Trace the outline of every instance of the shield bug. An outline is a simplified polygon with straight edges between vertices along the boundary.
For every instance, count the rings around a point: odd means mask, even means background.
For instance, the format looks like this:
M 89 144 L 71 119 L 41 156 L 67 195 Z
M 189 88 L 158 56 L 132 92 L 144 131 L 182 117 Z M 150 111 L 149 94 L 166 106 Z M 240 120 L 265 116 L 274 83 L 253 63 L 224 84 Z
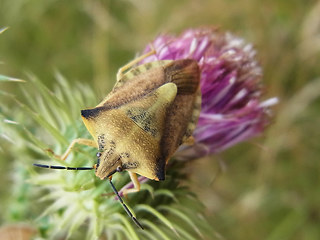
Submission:
M 82 110 L 81 114 L 84 124 L 94 139 L 74 139 L 60 159 L 65 160 L 75 144 L 82 144 L 98 148 L 97 163 L 91 168 L 75 168 L 35 164 L 35 166 L 47 168 L 74 170 L 86 170 L 95 169 L 96 176 L 103 180 L 109 178 L 113 190 L 128 214 L 138 226 L 142 228 L 140 224 L 134 217 L 123 202 L 111 181 L 111 177 L 115 172 L 128 171 L 134 185 L 134 189 L 128 189 L 125 193 L 140 191 L 140 185 L 136 174 L 155 180 L 165 180 L 165 170 L 167 162 L 181 144 L 192 142 L 192 133 L 197 123 L 200 112 L 201 96 L 199 84 L 200 80 L 200 70 L 196 60 L 189 59 L 156 61 L 134 66 L 146 57 L 152 55 L 154 51 L 136 59 L 119 69 L 117 76 L 117 81 L 112 91 L 107 95 L 103 101 L 93 108 Z

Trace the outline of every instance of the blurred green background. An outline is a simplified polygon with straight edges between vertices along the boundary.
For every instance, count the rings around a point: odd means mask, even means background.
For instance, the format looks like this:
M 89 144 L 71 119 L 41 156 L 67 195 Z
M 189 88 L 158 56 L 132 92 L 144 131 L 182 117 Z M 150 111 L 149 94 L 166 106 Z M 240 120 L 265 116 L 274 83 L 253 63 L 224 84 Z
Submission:
M 72 83 L 87 83 L 93 86 L 98 99 L 102 99 L 114 84 L 117 69 L 131 59 L 161 32 L 179 33 L 187 28 L 202 26 L 217 26 L 226 31 L 230 31 L 254 44 L 258 53 L 258 58 L 264 70 L 265 98 L 278 96 L 280 101 L 275 110 L 275 117 L 272 124 L 263 136 L 232 148 L 219 155 L 189 163 L 187 171 L 190 175 L 192 187 L 207 207 L 207 214 L 213 226 L 224 239 L 266 239 L 271 240 L 282 239 L 320 239 L 320 167 L 319 163 L 320 145 L 320 1 L 308 0 L 272 0 L 263 2 L 256 0 L 182 0 L 178 1 L 154 0 L 67 1 L 59 0 L 33 1 L 29 0 L 0 0 L 0 27 L 10 27 L 6 32 L 0 35 L 0 74 L 29 80 L 26 73 L 33 73 L 51 88 L 55 85 L 55 70 L 59 71 Z M 1 137 L 0 180 L 1 207 L 7 206 L 13 191 L 11 170 L 15 160 L 5 150 L 9 143 Z M 8 92 L 16 93 L 16 85 L 12 83 L 1 83 L 0 88 Z M 18 111 L 13 102 L 7 101 L 0 104 L 12 106 L 12 111 Z M 0 225 L 7 221 L 0 208 Z

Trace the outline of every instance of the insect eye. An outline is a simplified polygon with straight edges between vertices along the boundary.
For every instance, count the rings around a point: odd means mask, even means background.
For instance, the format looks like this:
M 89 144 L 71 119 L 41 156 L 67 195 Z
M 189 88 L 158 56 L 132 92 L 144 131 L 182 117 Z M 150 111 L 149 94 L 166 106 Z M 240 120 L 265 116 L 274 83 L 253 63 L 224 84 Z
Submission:
M 99 158 L 99 156 L 100 158 L 102 154 L 100 153 L 102 152 L 97 152 L 96 156 Z
M 118 166 L 116 170 L 117 172 L 121 172 L 123 170 L 121 166 Z

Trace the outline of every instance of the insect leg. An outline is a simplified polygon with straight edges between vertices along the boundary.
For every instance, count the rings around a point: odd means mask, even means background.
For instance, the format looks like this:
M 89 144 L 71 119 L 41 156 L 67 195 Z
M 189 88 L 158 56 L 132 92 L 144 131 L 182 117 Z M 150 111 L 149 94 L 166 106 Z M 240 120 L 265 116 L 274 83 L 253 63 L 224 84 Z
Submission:
M 152 46 L 151 44 L 151 50 L 147 53 L 137 58 L 136 58 L 128 63 L 124 66 L 119 69 L 117 75 L 117 80 L 118 82 L 120 78 L 121 79 L 124 74 L 124 72 L 125 72 L 136 64 L 143 60 L 144 59 L 152 55 L 156 54 L 156 51 Z
M 133 182 L 134 186 L 134 188 L 129 189 L 125 189 L 123 190 L 123 194 L 126 198 L 127 196 L 127 194 L 130 193 L 139 192 L 140 190 L 140 183 L 136 174 L 137 173 L 135 173 L 128 171 L 130 177 L 132 182 Z
M 78 139 L 75 139 L 71 142 L 69 146 L 65 152 L 61 157 L 58 157 L 62 160 L 66 160 L 66 159 L 74 147 L 75 144 L 79 144 L 93 147 L 97 148 L 98 147 L 96 142 L 94 140 L 88 139 L 76 138 Z

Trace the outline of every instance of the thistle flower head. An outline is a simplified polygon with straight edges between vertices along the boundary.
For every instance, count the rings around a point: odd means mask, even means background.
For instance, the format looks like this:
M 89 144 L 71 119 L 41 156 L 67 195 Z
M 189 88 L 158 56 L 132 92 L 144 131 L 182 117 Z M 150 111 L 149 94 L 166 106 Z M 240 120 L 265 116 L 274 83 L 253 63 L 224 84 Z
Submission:
M 153 46 L 157 53 L 143 60 L 144 63 L 159 60 L 174 60 L 190 58 L 197 60 L 201 71 L 201 80 L 200 84 L 202 96 L 202 108 L 198 124 L 193 134 L 196 141 L 195 145 L 186 147 L 186 146 L 181 147 L 175 156 L 184 159 L 192 159 L 201 157 L 213 153 L 217 153 L 238 143 L 260 134 L 269 123 L 268 112 L 268 108 L 277 102 L 276 98 L 261 102 L 260 99 L 262 91 L 261 82 L 262 70 L 255 58 L 256 54 L 251 44 L 246 43 L 244 40 L 229 33 L 223 33 L 211 28 L 204 28 L 187 30 L 179 36 L 167 35 L 159 35 L 143 52 L 149 52 Z

